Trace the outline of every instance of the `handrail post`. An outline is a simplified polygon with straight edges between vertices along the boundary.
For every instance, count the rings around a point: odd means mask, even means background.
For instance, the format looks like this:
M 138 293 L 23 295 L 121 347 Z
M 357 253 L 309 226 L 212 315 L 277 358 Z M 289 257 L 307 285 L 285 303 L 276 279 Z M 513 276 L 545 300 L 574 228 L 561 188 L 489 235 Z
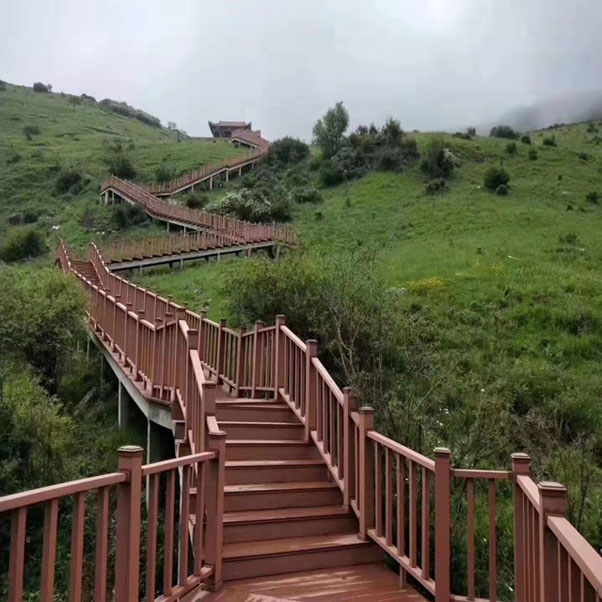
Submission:
M 355 443 L 354 439 L 355 435 L 355 429 L 352 423 L 351 413 L 355 408 L 353 391 L 351 387 L 345 387 L 343 391 L 343 475 L 344 481 L 343 504 L 346 508 L 350 507 L 351 496 L 355 489 Z
M 119 471 L 127 474 L 127 480 L 119 485 L 117 489 L 117 498 L 116 553 L 115 566 L 116 570 L 115 597 L 120 602 L 139 602 L 139 559 L 140 537 L 140 514 L 142 479 L 141 467 L 144 450 L 138 446 L 125 446 L 118 449 L 119 459 Z
M 246 330 L 244 327 L 241 327 L 238 332 L 237 339 L 236 358 L 235 381 L 235 393 L 236 397 L 240 397 L 240 393 L 243 379 L 244 372 L 243 349 L 243 340 Z
M 359 452 L 360 456 L 359 461 L 359 481 L 360 498 L 359 535 L 360 539 L 365 540 L 369 539 L 368 530 L 373 528 L 375 524 L 374 489 L 375 485 L 374 464 L 374 445 L 368 440 L 367 433 L 374 428 L 374 410 L 369 407 L 361 407 L 359 411 Z
M 204 354 L 205 344 L 206 330 L 206 326 L 204 322 L 206 318 L 206 310 L 202 310 L 200 313 L 199 330 L 198 346 L 199 354 L 199 358 L 201 362 L 205 359 L 203 355 Z
M 141 353 L 142 340 L 141 337 L 141 321 L 144 320 L 144 309 L 138 309 L 136 316 L 136 341 L 135 358 L 135 362 L 134 381 L 141 381 L 140 371 Z
M 262 321 L 258 320 L 255 324 L 253 338 L 252 363 L 252 388 L 251 397 L 255 399 L 259 378 L 260 378 L 259 371 L 261 352 L 259 341 L 259 331 L 264 325 Z
M 202 384 L 200 401 L 201 405 L 199 409 L 200 430 L 202 439 L 199 445 L 195 440 L 195 447 L 198 447 L 199 451 L 207 451 L 209 448 L 209 434 L 207 427 L 207 416 L 215 416 L 216 410 L 216 384 L 211 381 L 207 381 Z
M 305 403 L 305 441 L 310 442 L 311 431 L 316 429 L 317 396 L 316 385 L 316 370 L 313 364 L 313 358 L 317 357 L 318 353 L 317 348 L 318 344 L 316 340 L 313 339 L 306 341 L 306 363 L 305 378 L 306 376 L 305 391 L 306 396 Z
M 284 335 L 282 332 L 282 328 L 286 323 L 286 319 L 284 315 L 277 315 L 275 324 L 274 359 L 274 399 L 278 401 L 279 391 L 283 385 L 284 381 Z
M 226 446 L 226 433 L 222 431 L 209 433 L 209 449 L 216 452 L 216 458 L 209 465 L 209 487 L 207 507 L 206 556 L 206 563 L 213 567 L 213 573 L 207 586 L 213 591 L 220 590 L 223 584 L 222 570 L 223 526 Z
M 450 510 L 451 498 L 451 455 L 449 449 L 439 447 L 434 449 L 435 459 L 435 602 L 449 602 L 451 593 L 450 586 L 451 528 Z
M 560 599 L 559 590 L 559 577 L 558 573 L 559 561 L 558 541 L 547 525 L 547 519 L 550 515 L 565 516 L 567 501 L 567 493 L 565 487 L 555 482 L 542 482 L 538 484 L 540 505 L 539 520 L 539 562 L 540 596 L 541 602 L 564 602 Z
M 218 331 L 217 349 L 216 366 L 216 383 L 220 384 L 220 377 L 223 365 L 224 345 L 224 334 L 223 330 L 226 325 L 226 321 L 223 317 L 219 322 Z
M 527 597 L 526 592 L 526 567 L 527 560 L 524 555 L 525 553 L 525 539 L 524 524 L 523 495 L 517 480 L 518 476 L 528 476 L 530 473 L 530 467 L 531 459 L 529 455 L 522 453 L 513 453 L 512 458 L 513 486 L 513 503 L 514 507 L 513 516 L 514 548 L 514 578 L 515 602 L 526 602 Z

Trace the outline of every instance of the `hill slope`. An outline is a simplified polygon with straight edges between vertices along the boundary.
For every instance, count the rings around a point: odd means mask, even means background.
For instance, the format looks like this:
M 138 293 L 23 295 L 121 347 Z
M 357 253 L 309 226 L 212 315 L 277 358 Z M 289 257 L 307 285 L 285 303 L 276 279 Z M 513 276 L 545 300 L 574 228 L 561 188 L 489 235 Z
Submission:
M 107 161 L 118 154 L 126 156 L 136 170 L 136 177 L 142 181 L 155 180 L 155 169 L 163 164 L 173 167 L 176 175 L 239 153 L 233 145 L 223 142 L 178 141 L 176 133 L 160 127 L 155 127 L 109 110 L 93 100 L 83 98 L 80 105 L 71 105 L 69 95 L 35 92 L 30 88 L 8 85 L 0 94 L 0 235 L 7 230 L 9 217 L 16 221 L 21 213 L 29 212 L 38 217 L 39 227 L 49 235 L 51 245 L 59 235 L 66 237 L 72 245 L 85 244 L 91 235 L 116 229 L 111 219 L 113 211 L 98 205 L 98 184 L 110 171 Z M 73 171 L 81 174 L 81 180 L 70 192 L 63 187 L 56 188 L 60 174 Z

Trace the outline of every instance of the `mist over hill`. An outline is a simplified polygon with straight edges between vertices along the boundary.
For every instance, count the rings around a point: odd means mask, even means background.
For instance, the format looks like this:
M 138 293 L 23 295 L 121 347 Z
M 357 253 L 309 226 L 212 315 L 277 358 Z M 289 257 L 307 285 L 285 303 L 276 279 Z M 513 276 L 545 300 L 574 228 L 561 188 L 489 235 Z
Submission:
M 477 129 L 481 133 L 486 134 L 495 125 L 503 123 L 521 131 L 538 130 L 557 124 L 565 124 L 602 119 L 602 90 L 592 90 L 586 92 L 571 94 L 526 106 L 514 108 L 502 113 L 497 121 L 480 125 Z

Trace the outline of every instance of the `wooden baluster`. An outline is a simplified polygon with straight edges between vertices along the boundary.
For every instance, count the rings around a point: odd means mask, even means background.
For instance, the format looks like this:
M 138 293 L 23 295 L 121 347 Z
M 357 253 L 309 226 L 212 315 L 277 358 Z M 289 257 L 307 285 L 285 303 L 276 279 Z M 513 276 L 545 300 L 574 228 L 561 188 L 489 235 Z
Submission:
M 374 412 L 372 408 L 368 407 L 363 407 L 358 410 L 359 416 L 359 480 L 360 502 L 359 506 L 360 516 L 359 515 L 360 528 L 359 535 L 362 540 L 369 539 L 368 530 L 374 528 L 374 473 L 373 469 L 374 463 L 374 452 L 372 441 L 368 439 L 367 433 L 374 429 Z
M 21 507 L 12 511 L 11 522 L 11 532 L 10 549 L 9 572 L 8 602 L 21 602 L 23 595 L 23 586 L 25 545 L 27 514 L 27 507 Z
M 163 593 L 166 597 L 171 595 L 173 584 L 173 561 L 174 529 L 175 495 L 175 481 L 176 475 L 174 470 L 169 470 L 166 476 L 165 507 L 165 520 L 164 547 L 163 553 L 164 557 L 163 576 Z
M 196 481 L 195 516 L 196 518 L 194 532 L 194 574 L 198 576 L 201 574 L 205 552 L 203 548 L 204 539 L 203 534 L 204 525 L 205 497 L 205 492 L 207 485 L 208 461 L 197 463 Z
M 418 522 L 417 515 L 417 500 L 418 496 L 417 489 L 417 481 L 416 466 L 414 462 L 409 459 L 409 469 L 408 473 L 409 487 L 409 552 L 410 566 L 414 568 L 417 566 L 418 552 L 418 543 L 417 526 Z
M 387 546 L 392 546 L 393 542 L 393 493 L 392 458 L 392 453 L 389 448 L 385 448 L 385 531 L 385 538 Z
M 85 501 L 85 493 L 81 492 L 73 495 L 73 508 L 71 538 L 70 559 L 70 581 L 69 596 L 70 602 L 81 602 L 82 598 L 83 547 L 84 537 Z
M 496 513 L 495 480 L 489 480 L 489 594 L 490 602 L 497 602 L 497 545 L 496 522 Z
M 450 511 L 451 495 L 451 470 L 450 451 L 445 448 L 435 448 L 434 452 L 435 456 L 435 602 L 449 602 L 451 593 L 450 588 L 451 525 Z
M 45 507 L 43 547 L 42 568 L 42 573 L 40 591 L 40 598 L 41 602 L 53 602 L 54 598 L 54 584 L 57 536 L 58 506 L 58 498 L 48 501 Z
M 190 482 L 191 484 L 191 465 L 186 465 L 182 467 L 181 478 L 180 513 L 179 542 L 179 585 L 185 585 L 188 577 L 189 532 Z
M 559 598 L 558 585 L 559 547 L 557 538 L 548 527 L 547 521 L 549 516 L 565 516 L 567 502 L 566 489 L 558 483 L 552 482 L 542 482 L 538 484 L 540 508 L 539 515 L 539 569 L 541 602 L 565 602 Z M 581 600 L 587 600 L 583 576 L 581 576 Z
M 128 480 L 118 485 L 117 492 L 117 531 L 115 571 L 116 578 L 115 589 L 115 598 L 121 602 L 138 602 L 140 523 L 141 486 L 141 472 L 143 449 L 137 446 L 125 446 L 118 449 L 119 459 L 119 471 L 128 473 Z
M 421 553 L 422 576 L 425 580 L 430 578 L 430 473 L 427 468 L 422 467 L 422 497 L 421 504 L 422 508 L 421 527 L 422 555 Z
M 148 499 L 148 524 L 147 547 L 146 591 L 146 602 L 154 602 L 155 598 L 156 575 L 157 553 L 157 535 L 158 513 L 158 501 L 160 474 L 153 474 L 148 477 L 148 486 L 149 490 Z
M 467 504 L 467 541 L 468 569 L 468 600 L 475 600 L 475 552 L 474 529 L 474 483 L 473 479 L 468 479 L 466 484 Z
M 375 533 L 376 537 L 382 537 L 383 531 L 382 508 L 382 472 L 381 447 L 375 442 L 372 443 L 374 450 L 374 473 L 375 477 L 374 482 L 375 526 Z
M 397 454 L 396 471 L 397 517 L 397 552 L 399 556 L 405 556 L 405 472 L 405 459 L 401 454 Z M 407 572 L 400 566 L 400 586 L 403 590 L 407 588 Z

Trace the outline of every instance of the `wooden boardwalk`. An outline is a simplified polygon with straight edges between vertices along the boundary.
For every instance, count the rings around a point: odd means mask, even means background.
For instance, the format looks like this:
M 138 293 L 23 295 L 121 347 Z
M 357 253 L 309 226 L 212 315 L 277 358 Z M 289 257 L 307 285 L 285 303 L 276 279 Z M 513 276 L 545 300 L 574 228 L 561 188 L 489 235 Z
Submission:
M 74 259 L 61 240 L 57 248 L 56 264 L 77 278 L 89 299 L 88 326 L 110 357 L 110 365 L 138 396 L 161 408 L 173 433 L 177 458 L 144 465 L 142 447 L 121 447 L 117 472 L 1 497 L 0 513 L 11 513 L 10 561 L 1 560 L 8 569 L 8 602 L 23 602 L 26 569 L 31 575 L 30 557 L 41 558 L 39 600 L 54 601 L 54 580 L 60 509 L 73 505 L 69 564 L 70 601 L 83 600 L 86 512 L 95 512 L 94 600 L 124 602 L 222 602 L 289 602 L 293 601 L 408 602 L 425 600 L 407 585 L 416 584 L 437 602 L 497 601 L 499 568 L 497 491 L 500 483 L 511 482 L 514 505 L 514 589 L 516 602 L 602 602 L 602 559 L 566 518 L 566 489 L 557 483 L 535 482 L 530 473 L 530 457 L 514 453 L 511 471 L 454 468 L 448 448 L 436 448 L 430 458 L 382 435 L 374 427 L 374 413 L 347 387 L 341 388 L 320 360 L 317 340 L 303 341 L 287 327 L 284 316 L 277 316 L 273 326 L 257 322 L 250 331 L 230 329 L 224 320 L 215 322 L 112 273 L 108 264 L 163 256 L 174 262 L 187 253 L 258 243 L 287 243 L 296 239 L 288 229 L 250 223 L 170 205 L 130 182 L 110 177 L 103 189 L 103 197 L 141 204 L 151 216 L 197 230 L 193 235 L 115 247 L 102 252 L 91 242 L 88 259 Z M 465 550 L 452 545 L 452 490 L 466 495 L 465 514 L 453 518 L 465 522 Z M 43 549 L 34 552 L 28 548 L 28 513 L 33 506 L 44 512 Z M 485 526 L 488 570 L 477 578 L 476 525 Z M 451 564 L 463 569 L 464 591 L 453 591 Z M 110 549 L 116 549 L 114 581 L 108 568 Z M 385 554 L 398 573 L 385 569 Z
M 291 573 L 275 576 L 227 582 L 220 593 L 205 593 L 193 599 L 204 602 L 362 602 L 426 602 L 426 599 L 412 589 L 399 590 L 398 575 L 381 564 L 369 564 L 349 567 Z

